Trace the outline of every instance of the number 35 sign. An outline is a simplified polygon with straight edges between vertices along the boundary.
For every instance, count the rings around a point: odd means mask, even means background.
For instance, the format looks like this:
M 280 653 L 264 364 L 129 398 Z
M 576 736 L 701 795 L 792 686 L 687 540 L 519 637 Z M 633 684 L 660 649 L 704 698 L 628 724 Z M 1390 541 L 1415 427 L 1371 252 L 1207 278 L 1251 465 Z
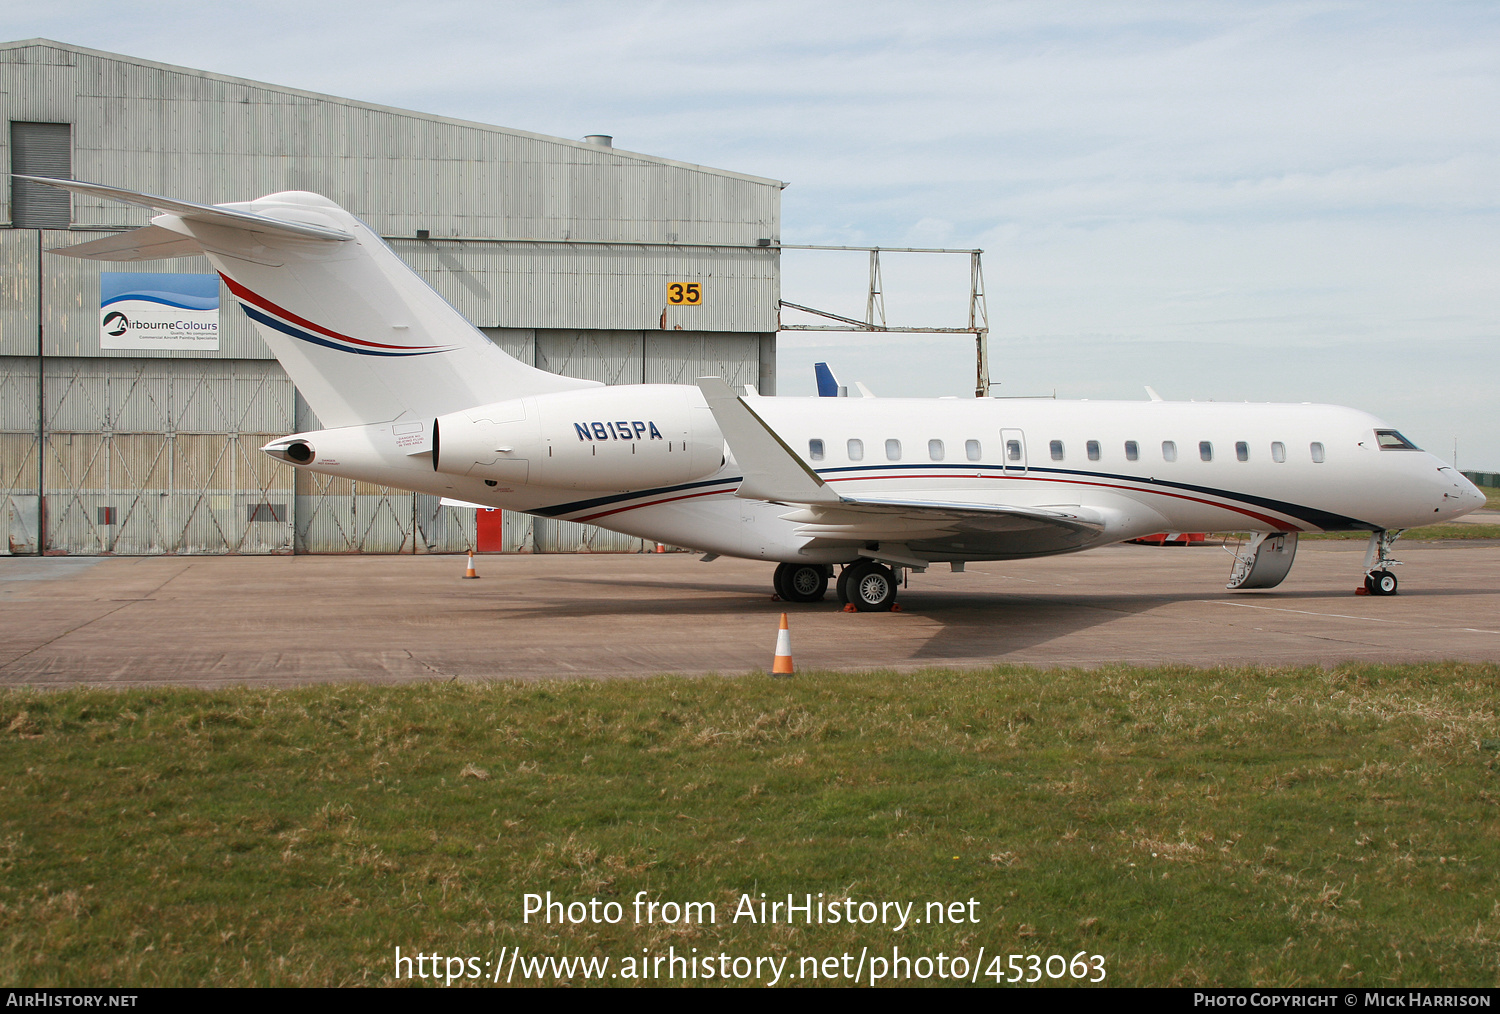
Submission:
M 703 297 L 701 283 L 693 283 L 673 282 L 667 286 L 667 300 L 670 305 L 701 305 Z

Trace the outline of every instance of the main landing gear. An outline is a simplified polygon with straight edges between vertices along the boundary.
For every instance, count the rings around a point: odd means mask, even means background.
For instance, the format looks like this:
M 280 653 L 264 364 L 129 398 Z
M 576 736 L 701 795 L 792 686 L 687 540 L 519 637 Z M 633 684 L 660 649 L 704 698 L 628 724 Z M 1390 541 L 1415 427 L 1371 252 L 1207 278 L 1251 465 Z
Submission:
M 840 601 L 853 604 L 857 611 L 866 612 L 890 611 L 895 603 L 898 584 L 895 574 L 890 567 L 865 558 L 842 568 L 837 584 L 837 590 Z
M 1391 555 L 1391 545 L 1402 534 L 1402 530 L 1387 531 L 1381 530 L 1371 532 L 1364 563 L 1365 568 L 1364 589 L 1367 594 L 1382 596 L 1397 594 L 1398 582 L 1396 576 L 1387 567 L 1401 565 L 1401 561 L 1394 559 Z
M 823 600 L 832 568 L 826 565 L 781 563 L 777 566 L 773 578 L 774 589 L 781 599 L 790 602 L 808 603 Z
M 836 585 L 838 598 L 841 603 L 852 603 L 857 611 L 867 612 L 890 611 L 894 605 L 899 582 L 894 571 L 889 567 L 871 560 L 860 560 L 841 568 Z M 773 584 L 777 594 L 783 601 L 805 603 L 820 601 L 824 598 L 833 568 L 827 565 L 781 563 L 774 572 Z

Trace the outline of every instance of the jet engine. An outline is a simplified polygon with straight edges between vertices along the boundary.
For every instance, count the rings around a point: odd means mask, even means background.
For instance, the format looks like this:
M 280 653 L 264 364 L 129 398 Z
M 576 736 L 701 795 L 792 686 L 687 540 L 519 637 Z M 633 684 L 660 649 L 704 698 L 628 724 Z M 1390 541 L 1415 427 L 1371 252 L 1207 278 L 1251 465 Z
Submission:
M 502 401 L 440 416 L 433 421 L 431 447 L 433 467 L 436 472 L 486 479 L 496 483 L 619 492 L 676 484 L 710 476 L 724 464 L 724 441 L 698 389 L 679 385 L 633 385 L 553 393 Z

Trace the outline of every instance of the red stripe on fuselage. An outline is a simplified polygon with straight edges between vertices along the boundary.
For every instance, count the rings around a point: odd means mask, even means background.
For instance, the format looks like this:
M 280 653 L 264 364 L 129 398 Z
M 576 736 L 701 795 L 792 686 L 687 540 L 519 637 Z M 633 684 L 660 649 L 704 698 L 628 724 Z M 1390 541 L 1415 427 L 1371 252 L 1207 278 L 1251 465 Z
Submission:
M 729 487 L 713 490 L 660 499 L 630 506 L 617 508 L 580 517 L 565 519 L 577 522 L 586 522 L 622 512 L 683 500 L 706 496 L 734 492 Z
M 276 314 L 291 322 L 328 337 L 366 347 L 404 351 L 421 351 L 442 348 L 438 346 L 416 347 L 384 344 L 355 338 L 330 330 L 293 313 L 244 287 L 221 272 L 220 276 L 231 291 L 238 297 L 254 304 L 262 309 Z

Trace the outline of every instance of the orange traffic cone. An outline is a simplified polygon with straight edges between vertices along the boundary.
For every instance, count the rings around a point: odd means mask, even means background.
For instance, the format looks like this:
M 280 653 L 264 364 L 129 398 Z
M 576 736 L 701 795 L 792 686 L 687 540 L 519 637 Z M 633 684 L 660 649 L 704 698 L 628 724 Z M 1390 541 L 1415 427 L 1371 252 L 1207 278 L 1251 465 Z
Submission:
M 479 576 L 475 570 L 473 553 L 469 553 L 467 559 L 466 573 L 463 575 L 464 579 L 477 579 Z
M 780 626 L 778 633 L 772 670 L 773 676 L 791 676 L 794 672 L 790 646 L 790 642 L 787 613 L 781 613 Z

